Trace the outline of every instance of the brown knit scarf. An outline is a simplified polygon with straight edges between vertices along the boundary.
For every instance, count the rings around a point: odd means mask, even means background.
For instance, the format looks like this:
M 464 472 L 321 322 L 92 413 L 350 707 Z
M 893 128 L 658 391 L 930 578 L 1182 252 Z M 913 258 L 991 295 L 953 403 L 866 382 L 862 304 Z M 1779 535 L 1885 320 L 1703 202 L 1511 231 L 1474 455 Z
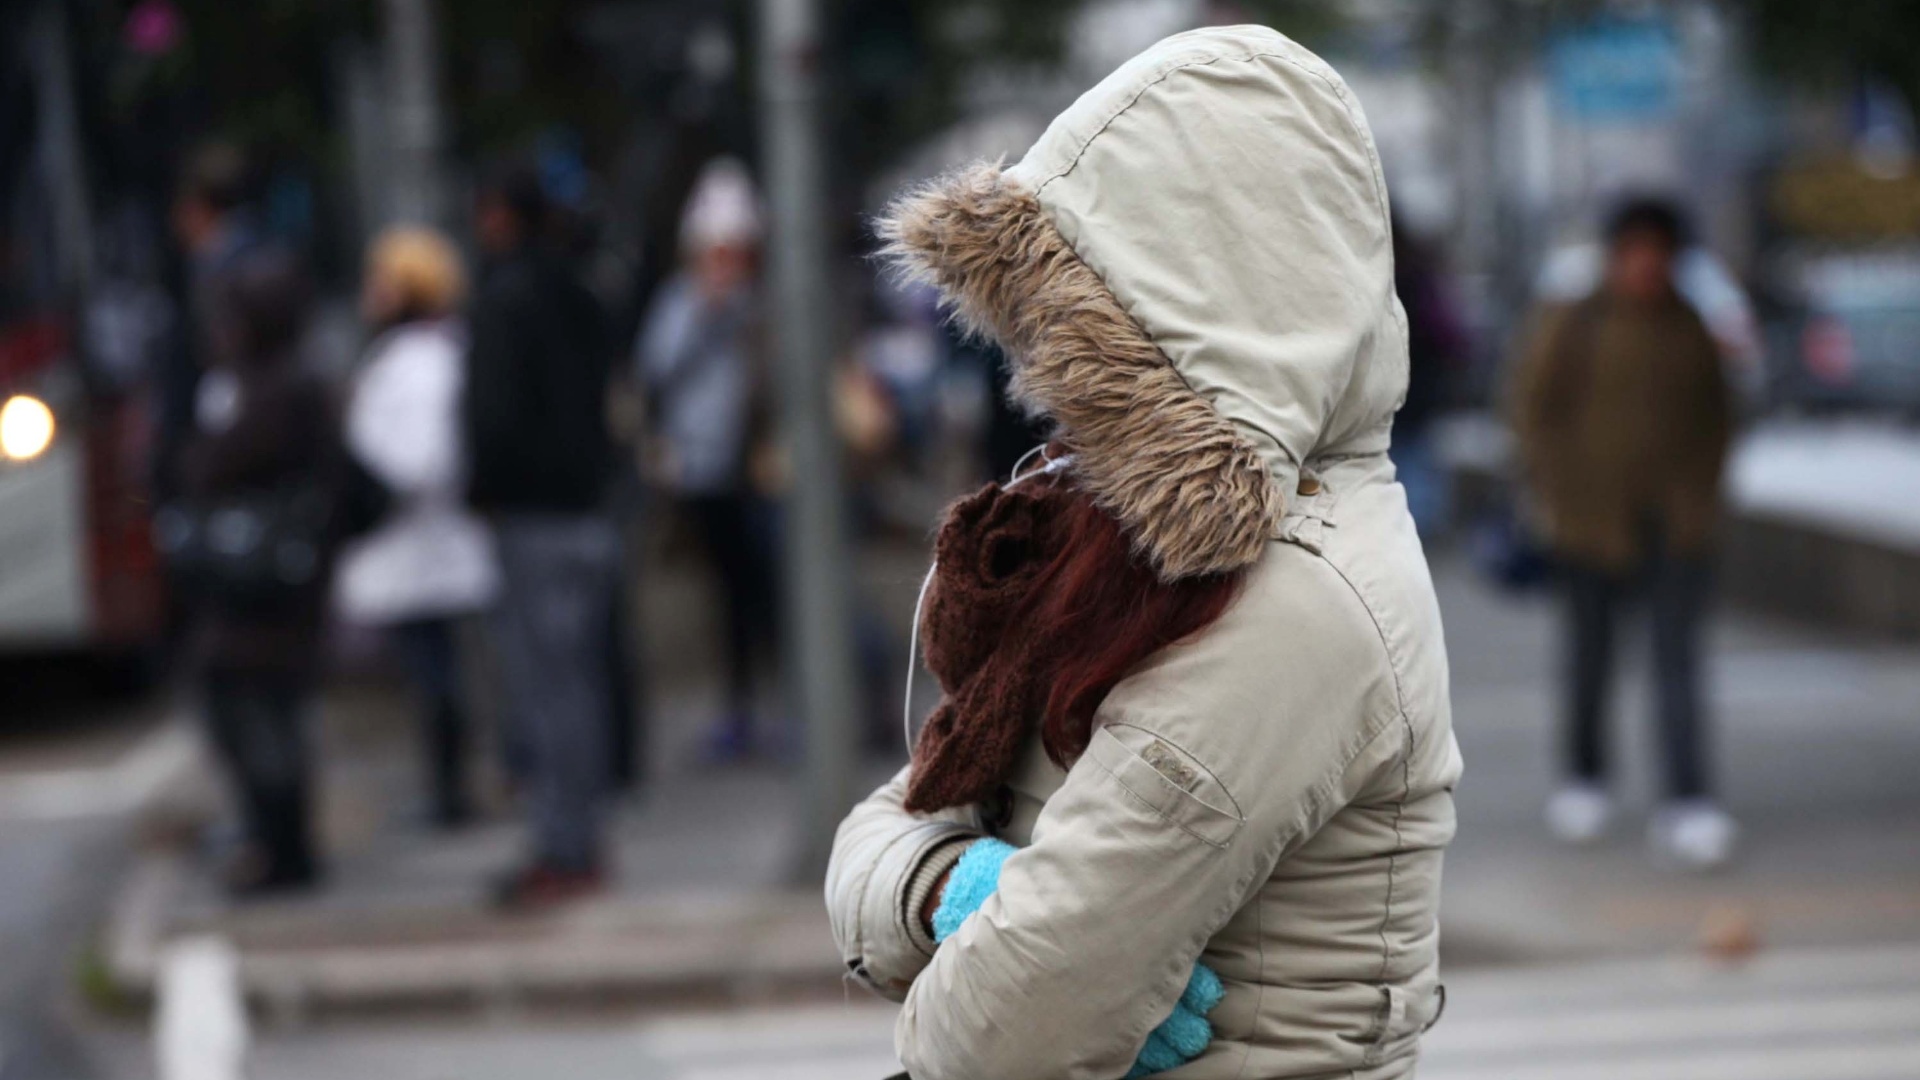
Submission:
M 1051 644 L 1020 616 L 1029 605 L 1036 579 L 1059 554 L 1064 540 L 1060 509 L 1072 495 L 1045 477 L 1009 489 L 993 483 L 950 507 L 935 544 L 936 568 L 925 600 L 920 629 L 926 664 L 944 691 L 943 700 L 917 737 L 905 804 L 909 811 L 924 812 L 984 801 L 1013 769 L 1024 743 L 1039 722 L 1047 700 Z

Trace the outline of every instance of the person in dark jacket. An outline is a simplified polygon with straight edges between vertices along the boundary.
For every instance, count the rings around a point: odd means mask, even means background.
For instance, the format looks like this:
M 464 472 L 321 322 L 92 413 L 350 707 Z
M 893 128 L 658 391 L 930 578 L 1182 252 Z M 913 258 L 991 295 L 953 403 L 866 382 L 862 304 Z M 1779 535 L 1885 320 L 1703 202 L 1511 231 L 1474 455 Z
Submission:
M 197 662 L 211 739 L 232 782 L 246 831 L 247 845 L 228 871 L 228 885 L 240 895 L 307 887 L 320 872 L 311 831 L 311 773 L 304 723 L 313 690 L 330 555 L 323 532 L 315 534 L 312 566 L 268 598 L 245 604 L 211 594 L 190 597 L 192 655 Z M 187 505 L 202 509 L 247 508 L 270 516 L 282 500 L 299 498 L 325 505 L 337 487 L 340 453 L 333 409 L 324 384 L 304 369 L 296 352 L 311 301 L 300 263 L 288 253 L 264 247 L 237 260 L 210 301 L 218 360 L 199 381 L 193 427 L 180 452 L 181 495 Z
M 529 860 L 501 882 L 497 898 L 504 907 L 544 907 L 596 891 L 603 881 L 602 810 L 609 783 L 608 742 L 611 678 L 605 645 L 618 585 L 619 537 L 603 505 L 613 460 L 605 407 L 612 352 L 605 312 L 544 241 L 549 206 L 533 173 L 510 168 L 485 183 L 476 206 L 478 238 L 490 262 L 474 302 L 464 415 L 472 462 L 467 497 L 492 523 L 503 582 L 495 629 L 508 705 L 511 738 L 521 750 L 532 836 Z
M 226 277 L 263 243 L 246 210 L 248 168 L 244 154 L 235 146 L 215 142 L 200 147 L 186 160 L 171 211 L 171 225 L 185 259 L 182 304 L 186 316 L 177 326 L 172 346 L 161 353 L 155 376 L 155 443 L 151 481 L 157 501 L 170 501 L 181 492 L 181 454 L 194 429 L 196 393 L 202 373 L 218 365 L 213 309 Z

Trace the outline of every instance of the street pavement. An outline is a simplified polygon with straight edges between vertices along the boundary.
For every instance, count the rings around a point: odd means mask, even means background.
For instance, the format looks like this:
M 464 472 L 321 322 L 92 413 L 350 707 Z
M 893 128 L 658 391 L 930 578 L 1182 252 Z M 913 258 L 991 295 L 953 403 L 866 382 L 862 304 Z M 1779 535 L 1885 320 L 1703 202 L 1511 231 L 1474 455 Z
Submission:
M 1553 788 L 1559 637 L 1553 597 L 1492 594 L 1456 563 L 1443 562 L 1436 573 L 1452 662 L 1454 722 L 1467 767 L 1457 795 L 1460 829 L 1447 860 L 1443 912 L 1449 961 L 1471 963 L 1554 960 L 1687 949 L 1728 919 L 1745 921 L 1767 946 L 1822 946 L 1864 941 L 1920 941 L 1920 679 L 1920 649 L 1723 612 L 1711 629 L 1708 671 L 1715 757 L 1724 801 L 1746 828 L 1744 849 L 1735 866 L 1722 873 L 1696 876 L 1652 863 L 1643 834 L 1657 787 L 1651 720 L 1650 646 L 1644 627 L 1629 620 L 1620 653 L 1624 667 L 1614 695 L 1614 752 L 1622 814 L 1613 834 L 1593 848 L 1569 849 L 1551 841 L 1540 822 L 1541 807 Z
M 129 815 L 142 791 L 178 756 L 178 742 L 164 733 L 165 703 L 102 693 L 93 673 L 78 665 L 14 662 L 0 669 L 0 833 L 0 1080 L 87 1080 L 98 1075 L 76 1031 L 72 986 L 78 950 L 104 911 L 111 883 L 124 861 Z
M 1732 966 L 1689 957 L 1475 970 L 1450 976 L 1448 1013 L 1424 1042 L 1421 1080 L 1913 1080 L 1920 1075 L 1920 945 L 1780 952 Z M 417 1080 L 565 1075 L 570 1080 L 880 1080 L 899 1068 L 891 1047 L 893 1009 L 858 1000 L 842 1004 L 735 1010 L 587 1027 L 503 1025 L 480 1031 L 459 1027 L 302 1032 L 269 1038 L 253 1060 L 258 1080 L 334 1080 L 342 1075 Z

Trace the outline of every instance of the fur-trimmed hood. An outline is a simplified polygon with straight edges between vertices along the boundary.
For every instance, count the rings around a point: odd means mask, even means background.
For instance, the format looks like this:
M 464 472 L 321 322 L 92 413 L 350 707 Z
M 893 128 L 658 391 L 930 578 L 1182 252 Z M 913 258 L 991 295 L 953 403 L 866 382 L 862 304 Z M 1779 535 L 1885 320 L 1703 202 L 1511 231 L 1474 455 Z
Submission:
M 1062 113 L 1018 165 L 971 165 L 902 196 L 879 224 L 890 257 L 939 287 L 967 327 L 999 341 L 1014 359 L 1013 393 L 1025 407 L 1053 418 L 1077 454 L 1076 477 L 1126 528 L 1165 579 L 1230 571 L 1251 565 L 1278 532 L 1287 501 L 1316 458 L 1385 453 L 1392 414 L 1404 396 L 1407 358 L 1404 319 L 1393 291 L 1386 193 L 1367 121 L 1338 74 L 1307 50 L 1266 27 L 1197 30 L 1169 38 L 1128 62 Z

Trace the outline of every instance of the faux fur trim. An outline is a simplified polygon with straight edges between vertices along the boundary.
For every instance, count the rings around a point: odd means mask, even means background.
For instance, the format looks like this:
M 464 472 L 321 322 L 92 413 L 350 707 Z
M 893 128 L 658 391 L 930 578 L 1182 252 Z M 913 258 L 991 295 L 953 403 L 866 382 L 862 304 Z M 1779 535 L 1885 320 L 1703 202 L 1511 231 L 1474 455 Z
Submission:
M 1076 481 L 1118 520 L 1164 580 L 1234 571 L 1257 561 L 1285 508 L 1282 495 L 1255 447 L 1185 382 L 1170 361 L 1048 220 L 1037 198 L 1006 179 L 997 164 L 979 163 L 948 174 L 896 199 L 878 225 L 885 255 L 910 276 L 938 286 L 966 329 L 998 341 L 1013 359 L 1012 395 L 1021 405 L 1053 418 L 1076 455 Z

